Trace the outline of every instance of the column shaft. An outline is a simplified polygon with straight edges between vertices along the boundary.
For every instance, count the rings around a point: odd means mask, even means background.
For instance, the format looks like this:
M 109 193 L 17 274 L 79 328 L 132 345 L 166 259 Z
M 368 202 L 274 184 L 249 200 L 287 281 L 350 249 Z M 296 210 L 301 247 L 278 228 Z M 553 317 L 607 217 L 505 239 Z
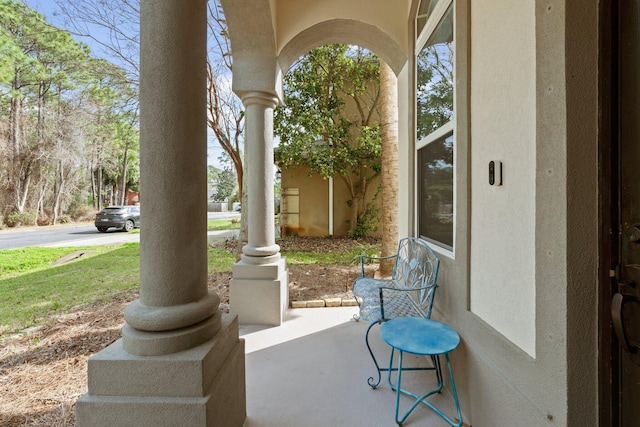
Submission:
M 242 259 L 234 265 L 229 293 L 230 297 L 230 313 L 237 314 L 241 324 L 260 324 L 279 325 L 283 321 L 288 305 L 288 274 L 285 261 L 280 255 L 279 246 L 275 243 L 273 181 L 274 177 L 273 156 L 273 110 L 277 104 L 277 98 L 272 94 L 257 91 L 243 94 L 242 99 L 245 107 L 246 119 L 246 176 L 248 184 L 248 208 L 242 215 L 248 215 L 248 244 L 244 246 Z
M 207 198 L 206 69 L 207 47 L 207 0 L 155 0 L 141 2 L 141 74 L 140 86 L 141 132 L 140 150 L 141 162 L 141 208 L 140 299 L 129 306 L 125 312 L 125 319 L 129 327 L 144 331 L 169 331 L 191 326 L 212 316 L 217 310 L 219 298 L 207 291 L 207 239 L 206 232 Z M 125 329 L 125 338 L 134 336 Z
M 76 426 L 81 427 L 135 426 L 140 427 L 188 426 L 199 427 L 223 426 L 242 427 L 246 418 L 245 365 L 244 341 L 238 338 L 238 319 L 231 315 L 222 315 L 218 309 L 219 297 L 207 290 L 206 197 L 206 78 L 205 73 L 207 0 L 141 0 L 141 209 L 142 217 L 140 298 L 126 308 L 122 338 L 91 357 L 87 370 L 88 392 L 78 399 L 75 406 Z
M 273 158 L 273 110 L 277 104 L 277 98 L 270 94 L 258 92 L 250 92 L 242 97 L 245 108 L 246 118 L 246 139 L 245 144 L 247 165 L 248 195 L 248 243 L 243 249 L 244 256 L 253 257 L 267 257 L 279 254 L 279 246 L 275 244 L 274 217 L 274 196 L 273 185 L 274 181 Z

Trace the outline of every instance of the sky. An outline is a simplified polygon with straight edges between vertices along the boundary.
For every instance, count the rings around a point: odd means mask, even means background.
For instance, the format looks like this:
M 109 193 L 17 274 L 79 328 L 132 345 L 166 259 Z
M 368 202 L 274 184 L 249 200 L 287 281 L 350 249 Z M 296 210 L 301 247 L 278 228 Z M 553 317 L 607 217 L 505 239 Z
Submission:
M 24 4 L 40 13 L 46 18 L 48 22 L 57 27 L 64 28 L 63 19 L 59 14 L 60 12 L 54 0 L 21 0 Z M 216 141 L 212 133 L 208 130 L 208 145 L 207 149 L 208 153 L 208 164 L 217 167 L 221 166 L 218 157 L 222 154 L 223 150 Z M 99 46 L 91 38 L 82 38 L 72 35 L 75 39 L 83 42 L 87 44 L 94 55 L 98 56 L 98 54 L 101 50 Z M 114 58 L 105 58 L 117 64 L 118 60 Z M 74 0 L 66 0 L 69 1 L 76 1 Z M 230 81 L 229 86 L 230 89 Z
M 62 19 L 58 16 L 59 10 L 56 5 L 54 0 L 20 0 L 25 4 L 36 11 L 45 16 L 48 22 L 58 27 L 62 28 Z M 90 39 L 79 39 L 79 40 L 84 42 L 88 44 L 92 51 L 95 51 L 95 46 L 91 46 L 94 44 Z M 74 36 L 74 38 L 78 39 L 79 38 Z

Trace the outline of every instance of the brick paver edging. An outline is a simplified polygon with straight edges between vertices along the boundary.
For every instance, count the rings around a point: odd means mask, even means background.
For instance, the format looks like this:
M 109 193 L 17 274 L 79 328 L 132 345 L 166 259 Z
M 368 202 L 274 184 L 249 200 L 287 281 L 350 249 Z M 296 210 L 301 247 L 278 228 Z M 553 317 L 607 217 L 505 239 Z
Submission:
M 322 299 L 305 301 L 290 301 L 290 308 L 309 308 L 332 307 L 341 307 L 356 306 L 358 305 L 355 298 L 330 298 L 326 299 Z

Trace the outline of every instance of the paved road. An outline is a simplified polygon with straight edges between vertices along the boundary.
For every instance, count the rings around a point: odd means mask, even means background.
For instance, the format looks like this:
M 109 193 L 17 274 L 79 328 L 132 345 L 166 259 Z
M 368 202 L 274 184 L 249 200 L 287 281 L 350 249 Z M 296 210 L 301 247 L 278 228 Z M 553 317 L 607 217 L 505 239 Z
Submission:
M 75 225 L 47 227 L 37 227 L 21 229 L 10 229 L 0 230 L 0 250 L 7 249 L 15 249 L 24 247 L 37 246 L 57 247 L 72 246 L 114 245 L 129 242 L 139 242 L 140 233 L 129 233 L 114 229 L 109 229 L 108 233 L 99 233 L 92 223 Z M 234 230 L 224 230 L 226 231 L 208 232 L 209 240 L 215 240 L 234 237 L 238 232 Z M 209 213 L 209 219 L 215 219 L 228 218 L 240 215 L 232 213 Z

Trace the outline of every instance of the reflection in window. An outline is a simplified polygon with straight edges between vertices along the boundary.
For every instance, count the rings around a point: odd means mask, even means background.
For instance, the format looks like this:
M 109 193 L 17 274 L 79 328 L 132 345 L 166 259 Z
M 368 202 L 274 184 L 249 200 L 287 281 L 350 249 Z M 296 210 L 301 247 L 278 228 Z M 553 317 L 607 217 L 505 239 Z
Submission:
M 437 242 L 448 249 L 453 250 L 454 203 L 453 178 L 453 133 L 430 143 L 418 151 L 419 171 L 420 180 L 419 191 L 420 208 L 419 217 L 420 236 L 428 240 Z
M 423 0 L 420 5 L 418 12 L 417 17 L 416 33 L 419 34 L 421 32 L 439 0 Z
M 453 31 L 453 6 L 450 6 L 442 19 L 416 58 L 417 68 L 417 136 L 420 140 L 453 119 L 453 54 L 454 50 Z

